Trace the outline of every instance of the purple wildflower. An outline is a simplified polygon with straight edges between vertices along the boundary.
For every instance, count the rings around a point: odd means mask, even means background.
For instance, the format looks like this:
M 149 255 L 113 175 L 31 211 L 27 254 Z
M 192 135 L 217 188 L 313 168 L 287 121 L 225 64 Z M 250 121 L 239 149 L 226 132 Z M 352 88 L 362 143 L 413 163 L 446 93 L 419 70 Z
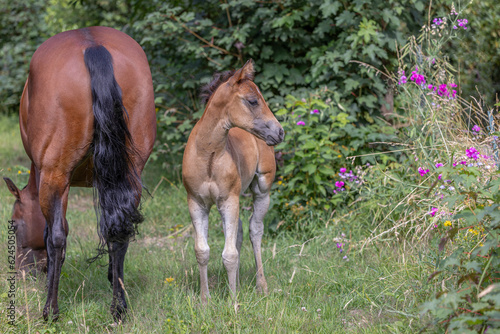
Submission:
M 335 184 L 335 185 L 337 188 L 341 188 L 343 187 L 345 183 L 342 181 L 337 181 Z
M 428 173 L 429 171 L 429 169 L 425 169 L 421 167 L 419 167 L 418 170 L 419 174 L 422 176 Z
M 481 128 L 477 125 L 473 125 L 475 126 L 471 129 L 476 132 L 480 132 L 481 130 Z
M 305 122 L 304 121 L 300 121 L 296 123 L 298 126 L 304 126 L 305 124 Z
M 425 78 L 423 74 L 419 74 L 418 72 L 418 68 L 417 66 L 415 71 L 412 71 L 412 75 L 410 78 L 411 81 L 415 81 L 416 84 L 420 86 L 420 85 L 424 85 L 426 82 Z
M 433 218 L 436 214 L 438 210 L 437 208 L 432 208 L 430 212 L 429 213 Z
M 474 147 L 470 147 L 472 148 L 466 149 L 466 153 L 467 157 L 471 158 L 472 159 L 477 160 L 479 157 L 479 153 Z

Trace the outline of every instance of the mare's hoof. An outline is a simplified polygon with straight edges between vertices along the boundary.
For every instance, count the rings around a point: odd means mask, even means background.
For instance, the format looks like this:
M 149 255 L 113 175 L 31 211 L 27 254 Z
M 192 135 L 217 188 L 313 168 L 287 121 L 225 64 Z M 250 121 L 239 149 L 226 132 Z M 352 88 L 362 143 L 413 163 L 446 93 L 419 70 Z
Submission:
M 59 310 L 57 307 L 53 309 L 47 306 L 45 306 L 43 312 L 43 317 L 45 321 L 48 321 L 51 315 L 52 315 L 51 320 L 53 321 L 57 321 L 59 317 Z
M 121 305 L 112 305 L 111 308 L 111 313 L 115 322 L 118 323 L 120 323 L 124 321 L 126 317 L 127 312 L 127 308 L 125 305 L 125 307 Z

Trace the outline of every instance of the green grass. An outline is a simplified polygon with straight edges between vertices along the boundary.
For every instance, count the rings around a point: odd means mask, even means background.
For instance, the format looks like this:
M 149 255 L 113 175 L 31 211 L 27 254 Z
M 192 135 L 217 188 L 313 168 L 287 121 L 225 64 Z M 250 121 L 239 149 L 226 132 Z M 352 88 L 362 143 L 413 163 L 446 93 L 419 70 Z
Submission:
M 103 259 L 89 266 L 85 260 L 94 255 L 97 244 L 96 221 L 92 203 L 92 189 L 71 189 L 67 217 L 70 227 L 66 259 L 62 271 L 59 296 L 60 318 L 56 323 L 44 322 L 41 316 L 46 297 L 45 278 L 19 277 L 15 299 L 17 327 L 7 324 L 6 309 L 8 301 L 6 277 L 7 269 L 7 224 L 14 199 L 5 186 L 0 186 L 0 333 L 169 333 L 217 333 L 221 332 L 262 333 L 413 333 L 423 328 L 424 320 L 419 319 L 418 306 L 435 288 L 424 283 L 433 267 L 426 263 L 427 245 L 378 241 L 370 244 L 360 252 L 365 237 L 354 221 L 347 219 L 332 221 L 319 230 L 314 239 L 308 241 L 298 234 L 282 233 L 275 237 L 265 234 L 263 241 L 263 260 L 270 294 L 265 296 L 255 293 L 255 272 L 252 248 L 246 230 L 241 257 L 241 283 L 238 296 L 239 308 L 236 312 L 230 301 L 225 270 L 222 263 L 223 236 L 221 222 L 215 209 L 210 216 L 210 236 L 211 258 L 208 275 L 212 299 L 205 308 L 200 304 L 198 268 L 194 253 L 184 189 L 178 182 L 164 181 L 157 187 L 163 174 L 158 162 L 147 166 L 144 175 L 146 185 L 155 197 L 145 196 L 142 210 L 146 217 L 136 241 L 130 245 L 125 264 L 125 284 L 130 311 L 128 320 L 122 325 L 114 325 L 109 310 L 112 295 L 107 276 L 107 263 Z M 27 183 L 27 174 L 17 172 L 27 170 L 29 163 L 20 140 L 17 122 L 13 117 L 0 116 L 0 169 L 2 176 L 11 177 L 20 188 Z M 342 232 L 348 235 L 344 253 L 339 252 L 336 243 Z M 245 228 L 250 213 L 243 210 Z M 165 282 L 165 278 L 174 278 L 172 283 Z

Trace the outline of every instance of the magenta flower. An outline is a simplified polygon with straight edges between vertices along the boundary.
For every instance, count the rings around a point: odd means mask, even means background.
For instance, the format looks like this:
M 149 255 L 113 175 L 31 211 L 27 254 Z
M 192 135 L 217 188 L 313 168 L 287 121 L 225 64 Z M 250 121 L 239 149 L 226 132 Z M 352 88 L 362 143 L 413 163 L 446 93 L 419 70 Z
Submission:
M 418 68 L 417 66 L 415 71 L 412 71 L 412 75 L 410 78 L 411 81 L 415 81 L 416 84 L 420 86 L 420 85 L 424 85 L 426 83 L 425 78 L 423 74 L 419 74 L 418 72 Z
M 310 112 L 311 114 L 315 114 L 319 113 L 318 109 L 315 109 Z
M 345 173 L 346 172 L 346 168 L 340 168 L 340 173 Z
M 438 95 L 441 96 L 445 96 L 449 95 L 447 88 L 447 85 L 445 84 L 441 84 L 443 85 L 439 85 L 438 91 Z
M 479 157 L 479 153 L 474 147 L 470 147 L 472 148 L 466 149 L 466 153 L 467 157 L 471 158 L 472 159 L 477 160 Z
M 475 126 L 471 129 L 476 132 L 480 132 L 481 130 L 481 128 L 477 125 L 473 125 Z
M 441 180 L 442 178 L 442 174 L 439 174 L 438 176 L 438 180 Z
M 434 24 L 438 26 L 443 23 L 443 19 L 441 18 L 435 18 L 433 21 Z
M 432 90 L 433 88 L 433 86 L 429 84 L 428 87 L 429 90 Z
M 463 27 L 465 31 L 467 28 L 468 20 L 466 19 L 459 19 L 458 21 L 457 19 L 458 26 Z
M 445 166 L 441 163 L 436 163 L 435 167 L 438 168 L 442 166 Z
M 343 187 L 345 183 L 342 181 L 337 181 L 335 184 L 335 185 L 337 188 L 341 188 Z
M 305 124 L 305 122 L 303 121 L 298 121 L 296 124 L 300 126 L 304 126 Z
M 400 85 L 402 85 L 406 83 L 407 81 L 407 77 L 404 75 L 402 75 L 399 80 L 398 83 Z
M 429 171 L 429 169 L 425 169 L 421 167 L 419 167 L 418 170 L 419 174 L 422 176 L 428 173 Z
M 337 248 L 340 248 L 338 249 L 342 248 L 343 244 L 341 243 L 336 243 Z
M 429 213 L 433 218 L 436 214 L 438 210 L 437 208 L 432 208 L 430 212 Z

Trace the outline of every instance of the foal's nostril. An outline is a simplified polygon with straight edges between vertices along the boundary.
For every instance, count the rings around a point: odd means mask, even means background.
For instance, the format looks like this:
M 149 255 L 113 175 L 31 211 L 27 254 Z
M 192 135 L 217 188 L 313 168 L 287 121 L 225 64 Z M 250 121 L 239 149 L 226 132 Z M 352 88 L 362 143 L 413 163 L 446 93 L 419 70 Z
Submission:
M 284 130 L 281 128 L 279 131 L 279 136 L 282 141 L 284 138 Z

